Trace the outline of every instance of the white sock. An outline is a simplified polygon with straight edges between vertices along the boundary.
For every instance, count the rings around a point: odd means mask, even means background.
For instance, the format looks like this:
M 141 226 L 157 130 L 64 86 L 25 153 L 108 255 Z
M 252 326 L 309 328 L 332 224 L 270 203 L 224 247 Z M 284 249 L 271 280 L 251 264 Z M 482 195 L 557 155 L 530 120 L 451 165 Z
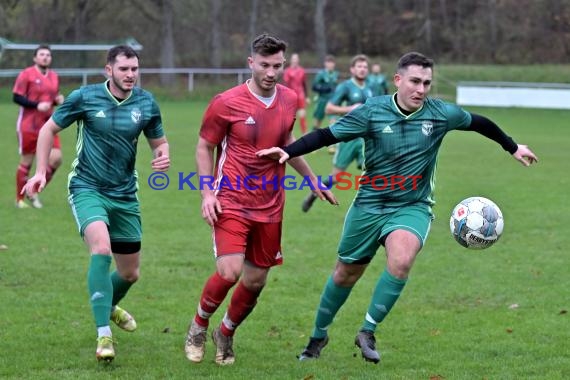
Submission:
M 109 325 L 100 327 L 97 328 L 98 338 L 100 338 L 104 336 L 111 337 L 112 335 L 112 333 Z

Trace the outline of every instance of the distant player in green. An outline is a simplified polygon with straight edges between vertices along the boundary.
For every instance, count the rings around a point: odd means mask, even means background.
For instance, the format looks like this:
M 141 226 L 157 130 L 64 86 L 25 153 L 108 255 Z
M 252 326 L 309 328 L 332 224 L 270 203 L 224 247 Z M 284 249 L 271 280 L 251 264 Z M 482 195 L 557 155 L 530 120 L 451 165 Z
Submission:
M 355 340 L 365 360 L 376 363 L 380 362 L 380 355 L 376 350 L 375 330 L 390 311 L 402 292 L 413 264 L 427 237 L 433 217 L 432 210 L 435 171 L 438 153 L 443 137 L 453 129 L 474 131 L 497 142 L 526 167 L 538 159 L 526 145 L 518 145 L 488 118 L 468 112 L 455 105 L 427 97 L 432 83 L 433 61 L 419 53 L 411 52 L 400 58 L 394 80 L 397 91 L 394 95 L 374 97 L 342 118 L 332 126 L 312 132 L 285 148 L 273 148 L 260 151 L 256 155 L 270 157 L 281 162 L 334 143 L 363 137 L 365 141 L 366 168 L 357 194 L 346 216 L 338 250 L 337 266 L 326 283 L 316 314 L 315 325 L 308 344 L 299 356 L 299 360 L 316 359 L 328 342 L 328 330 L 339 310 L 381 245 L 386 248 L 387 264 L 376 285 L 366 314 Z
M 107 54 L 106 74 L 110 79 L 103 83 L 85 86 L 73 91 L 41 129 L 37 145 L 37 169 L 35 174 L 26 184 L 23 191 L 32 194 L 42 191 L 45 186 L 48 157 L 56 134 L 76 122 L 78 126 L 77 156 L 72 165 L 72 171 L 69 175 L 69 201 L 81 235 L 91 254 L 88 276 L 89 295 L 98 334 L 96 356 L 97 360 L 112 361 L 115 355 L 111 330 L 109 324 L 110 319 L 125 331 L 135 331 L 136 323 L 132 316 L 117 305 L 139 276 L 141 238 L 142 234 L 139 203 L 137 197 L 137 174 L 135 166 L 138 138 L 143 132 L 155 156 L 150 165 L 154 171 L 165 171 L 170 167 L 169 146 L 163 131 L 159 107 L 150 93 L 135 86 L 139 73 L 138 54 L 131 47 L 122 45 L 111 48 Z M 110 273 L 112 255 L 115 259 L 116 270 Z
M 371 68 L 371 71 L 367 78 L 367 84 L 371 89 L 374 97 L 375 96 L 385 95 L 389 93 L 387 82 L 385 77 L 382 73 L 381 66 L 379 63 L 374 63 Z
M 313 112 L 314 122 L 314 129 L 320 128 L 325 116 L 325 109 L 328 102 L 332 96 L 338 82 L 339 76 L 339 72 L 335 68 L 335 57 L 331 55 L 326 55 L 324 62 L 324 68 L 317 73 L 312 82 L 312 89 L 317 95 L 317 99 L 314 114 Z
M 372 97 L 372 92 L 365 82 L 368 75 L 368 58 L 364 55 L 358 55 L 352 58 L 350 68 L 351 74 L 351 78 L 339 84 L 326 107 L 326 113 L 330 115 L 341 116 L 349 112 L 363 103 L 370 97 Z M 333 167 L 330 177 L 333 179 L 332 184 L 326 179 L 322 182 L 328 187 L 335 183 L 338 175 L 346 171 L 350 164 L 354 161 L 356 161 L 358 169 L 362 169 L 364 160 L 363 153 L 363 140 L 359 138 L 353 140 L 339 143 L 333 157 Z M 305 213 L 311 208 L 317 196 L 313 191 L 307 195 L 302 204 L 302 209 Z

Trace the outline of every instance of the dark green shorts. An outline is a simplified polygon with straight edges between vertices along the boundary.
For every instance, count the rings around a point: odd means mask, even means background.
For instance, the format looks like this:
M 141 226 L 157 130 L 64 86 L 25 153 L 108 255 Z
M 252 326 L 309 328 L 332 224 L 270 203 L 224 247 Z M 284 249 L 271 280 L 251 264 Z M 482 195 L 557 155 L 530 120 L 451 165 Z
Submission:
M 110 198 L 96 191 L 80 191 L 82 192 L 71 193 L 68 199 L 81 236 L 83 237 L 85 229 L 89 224 L 95 221 L 103 221 L 108 227 L 111 242 L 137 242 L 141 241 L 142 235 L 142 231 L 139 202 L 134 198 L 130 200 L 116 199 Z
M 319 120 L 323 120 L 325 117 L 325 111 L 326 105 L 328 101 L 328 98 L 324 97 L 319 97 L 317 101 L 313 115 L 315 119 Z
M 427 238 L 433 217 L 430 207 L 426 205 L 416 205 L 406 206 L 389 213 L 376 213 L 352 204 L 346 215 L 341 238 L 338 249 L 339 261 L 346 263 L 368 263 L 375 255 L 378 249 L 390 232 L 400 229 L 410 231 L 416 235 L 422 247 Z
M 332 162 L 335 167 L 343 170 L 347 169 L 352 162 L 356 161 L 358 169 L 362 169 L 364 160 L 363 151 L 363 138 L 357 138 L 347 142 L 341 142 L 337 144 L 337 148 Z

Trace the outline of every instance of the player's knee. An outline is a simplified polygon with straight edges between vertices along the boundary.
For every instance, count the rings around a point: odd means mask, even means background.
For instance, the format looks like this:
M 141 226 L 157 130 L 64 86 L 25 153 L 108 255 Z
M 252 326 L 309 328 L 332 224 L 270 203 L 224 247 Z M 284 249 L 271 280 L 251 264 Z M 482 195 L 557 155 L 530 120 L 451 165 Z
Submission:
M 134 283 L 139 279 L 140 275 L 140 269 L 138 268 L 133 268 L 125 273 L 121 273 L 121 277 L 126 281 L 132 283 Z
M 225 281 L 236 283 L 239 279 L 242 271 L 235 268 L 221 267 L 223 268 L 218 268 L 218 273 Z
M 90 244 L 89 248 L 91 253 L 93 254 L 104 255 L 111 255 L 111 248 L 109 244 L 104 242 L 97 242 Z

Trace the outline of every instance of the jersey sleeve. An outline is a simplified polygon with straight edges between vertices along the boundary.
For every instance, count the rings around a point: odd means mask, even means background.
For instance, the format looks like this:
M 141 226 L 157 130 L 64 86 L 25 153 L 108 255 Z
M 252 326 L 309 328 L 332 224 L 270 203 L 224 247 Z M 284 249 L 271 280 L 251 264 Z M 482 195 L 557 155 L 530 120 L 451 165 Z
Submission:
M 22 96 L 27 97 L 28 89 L 28 77 L 26 71 L 21 71 L 18 75 L 14 84 L 13 91 L 12 89 L 13 94 L 21 95 Z
M 84 115 L 84 111 L 82 107 L 82 94 L 81 89 L 73 91 L 56 110 L 52 116 L 55 123 L 61 128 L 67 128 L 76 121 L 82 119 Z
M 335 138 L 341 141 L 348 141 L 360 137 L 364 137 L 367 133 L 369 124 L 371 108 L 368 103 L 361 105 L 342 117 L 330 127 L 330 129 Z
M 447 116 L 448 122 L 448 130 L 459 129 L 468 129 L 471 123 L 471 115 L 460 107 L 454 104 L 446 103 L 445 108 Z
M 161 113 L 158 105 L 154 99 L 152 99 L 151 110 L 151 116 L 149 121 L 146 125 L 143 130 L 144 134 L 147 139 L 155 139 L 160 138 L 164 136 L 164 132 L 163 130 Z
M 217 145 L 223 140 L 227 133 L 227 129 L 229 125 L 228 110 L 220 96 L 218 94 L 212 101 L 205 112 L 200 130 L 200 136 L 212 144 Z
M 337 86 L 334 93 L 329 101 L 330 102 L 335 105 L 340 106 L 345 99 L 346 97 L 347 90 L 347 86 L 343 83 L 341 83 L 341 84 Z

